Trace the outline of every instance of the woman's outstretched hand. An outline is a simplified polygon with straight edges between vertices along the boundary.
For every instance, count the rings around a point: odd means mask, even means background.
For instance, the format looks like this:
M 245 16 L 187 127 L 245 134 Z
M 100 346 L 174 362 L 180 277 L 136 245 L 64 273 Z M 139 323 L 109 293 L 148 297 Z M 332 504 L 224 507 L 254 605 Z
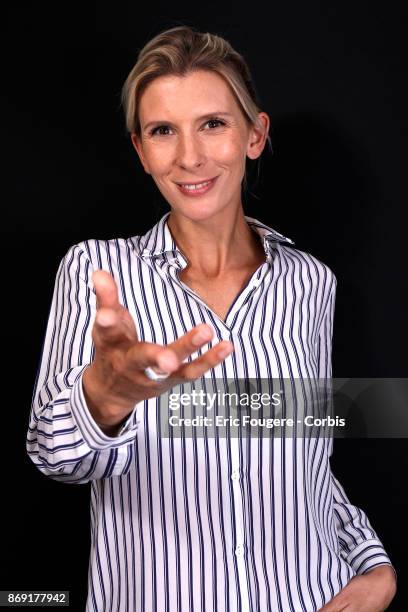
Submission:
M 92 277 L 97 298 L 97 311 L 92 332 L 95 349 L 95 360 L 85 369 L 83 377 L 83 388 L 88 407 L 95 420 L 104 432 L 110 435 L 115 435 L 134 407 L 137 402 L 160 395 L 177 384 L 199 378 L 208 370 L 222 362 L 233 350 L 233 343 L 226 341 L 222 341 L 189 363 L 182 363 L 186 358 L 212 339 L 213 333 L 212 328 L 205 324 L 198 325 L 175 341 L 165 346 L 153 343 L 139 341 L 133 319 L 127 309 L 119 303 L 117 286 L 111 275 L 107 271 L 99 270 L 94 272 Z M 147 377 L 144 370 L 148 365 L 159 373 L 170 373 L 169 378 L 154 381 Z
M 377 566 L 365 574 L 354 576 L 346 586 L 327 604 L 319 612 L 382 612 L 386 610 L 394 597 L 396 592 L 396 581 L 394 571 L 390 566 Z

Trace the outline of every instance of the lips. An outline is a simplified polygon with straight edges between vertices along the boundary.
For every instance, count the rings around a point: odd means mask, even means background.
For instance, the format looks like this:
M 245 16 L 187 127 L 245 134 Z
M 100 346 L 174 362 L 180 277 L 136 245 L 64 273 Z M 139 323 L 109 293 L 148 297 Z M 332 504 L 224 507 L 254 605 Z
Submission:
M 208 192 L 213 186 L 218 177 L 214 177 L 213 179 L 206 179 L 202 181 L 195 183 L 176 183 L 180 191 L 185 195 L 191 196 L 195 197 L 203 194 Z

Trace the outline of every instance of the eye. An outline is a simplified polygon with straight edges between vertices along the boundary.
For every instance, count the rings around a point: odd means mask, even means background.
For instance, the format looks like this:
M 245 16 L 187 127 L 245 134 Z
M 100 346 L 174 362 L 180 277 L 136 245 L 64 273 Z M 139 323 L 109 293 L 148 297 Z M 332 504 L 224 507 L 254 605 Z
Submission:
M 220 126 L 225 125 L 225 122 L 217 118 L 210 118 L 206 123 L 206 125 L 211 124 L 216 124 L 213 129 Z
M 161 135 L 168 135 L 158 131 L 162 130 L 168 130 L 170 129 L 169 126 L 165 125 L 161 125 L 154 128 L 150 131 L 150 135 L 152 135 L 152 136 L 156 134 Z

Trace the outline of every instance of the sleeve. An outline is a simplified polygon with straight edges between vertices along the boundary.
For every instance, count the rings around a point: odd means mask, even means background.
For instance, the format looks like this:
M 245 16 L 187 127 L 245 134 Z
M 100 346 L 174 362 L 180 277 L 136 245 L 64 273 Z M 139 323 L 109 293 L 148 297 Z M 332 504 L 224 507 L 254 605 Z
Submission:
M 356 574 L 363 574 L 377 566 L 384 565 L 389 565 L 393 566 L 382 544 L 363 510 L 351 504 L 342 486 L 331 471 L 334 514 L 342 557 L 352 567 Z M 334 314 L 337 281 L 332 272 L 332 282 L 326 303 L 325 312 L 320 327 L 318 345 L 318 361 L 319 379 L 332 379 L 332 345 Z M 333 454 L 333 436 L 329 440 L 329 457 Z
M 137 425 L 133 418 L 137 405 L 121 428 L 116 438 L 106 435 L 95 422 L 87 406 L 82 387 L 83 372 L 93 359 L 94 348 L 91 333 L 96 310 L 96 295 L 91 283 L 93 268 L 85 249 L 75 245 L 68 250 L 58 269 L 42 352 L 34 390 L 26 442 L 26 447 L 29 457 L 40 471 L 53 479 L 69 483 L 85 483 L 91 480 L 122 475 L 128 472 L 132 461 Z

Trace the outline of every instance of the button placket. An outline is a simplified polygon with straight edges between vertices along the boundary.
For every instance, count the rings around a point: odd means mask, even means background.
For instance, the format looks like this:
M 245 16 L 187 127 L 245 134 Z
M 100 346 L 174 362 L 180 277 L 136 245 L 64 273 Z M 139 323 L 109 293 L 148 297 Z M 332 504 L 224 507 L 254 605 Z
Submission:
M 242 598 L 243 610 L 249 610 L 249 594 L 247 581 L 245 555 L 245 541 L 243 521 L 244 500 L 243 500 L 241 484 L 241 471 L 239 450 L 240 440 L 235 436 L 230 439 L 231 445 L 231 469 L 230 476 L 232 483 L 234 499 L 235 517 L 235 547 L 233 550 L 236 560 L 240 590 Z

